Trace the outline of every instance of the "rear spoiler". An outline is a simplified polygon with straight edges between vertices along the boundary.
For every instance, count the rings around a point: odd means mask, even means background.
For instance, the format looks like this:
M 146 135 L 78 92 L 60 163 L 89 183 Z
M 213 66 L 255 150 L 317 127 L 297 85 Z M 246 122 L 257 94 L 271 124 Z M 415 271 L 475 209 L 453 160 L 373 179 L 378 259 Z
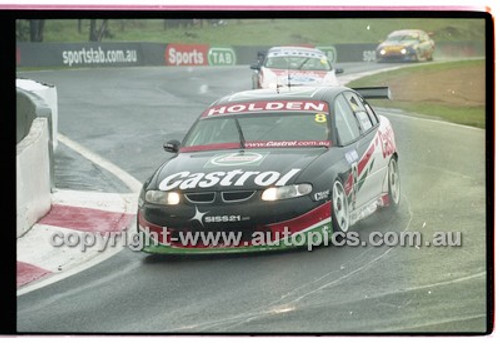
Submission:
M 362 87 L 358 88 L 351 88 L 360 94 L 363 98 L 370 99 L 392 99 L 391 92 L 389 88 L 390 87 Z

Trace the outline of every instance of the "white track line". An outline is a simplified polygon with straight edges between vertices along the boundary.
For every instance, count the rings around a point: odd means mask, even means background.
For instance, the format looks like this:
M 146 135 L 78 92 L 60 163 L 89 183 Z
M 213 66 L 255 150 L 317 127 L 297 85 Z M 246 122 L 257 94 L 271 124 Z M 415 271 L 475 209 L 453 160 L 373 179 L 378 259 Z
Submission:
M 347 74 L 343 76 L 338 76 L 338 80 L 340 84 L 344 85 L 359 79 L 373 75 L 386 72 L 397 70 L 404 68 L 408 68 L 405 66 L 395 66 L 397 67 L 392 67 L 366 71 L 357 73 Z
M 380 110 L 379 114 L 384 115 L 382 116 L 386 115 L 390 117 L 394 117 L 422 121 L 434 123 L 449 126 L 459 127 L 483 132 L 486 130 L 481 128 L 460 124 L 446 121 L 427 118 L 425 117 L 411 116 L 407 115 L 402 112 L 398 113 L 385 111 L 379 108 L 376 109 L 380 109 Z
M 58 189 L 56 188 L 52 194 L 52 204 L 95 209 L 110 212 L 135 214 L 137 210 L 137 203 L 138 195 L 135 193 L 127 193 L 123 194 L 117 193 L 111 193 L 88 191 L 78 191 L 66 189 Z
M 111 173 L 121 180 L 124 184 L 132 190 L 132 192 L 137 193 L 141 190 L 142 184 L 135 178 L 131 175 L 112 163 L 100 156 L 94 153 L 83 146 L 77 143 L 72 140 L 61 134 L 58 134 L 58 140 L 64 144 L 80 154 L 84 157 L 98 165 Z

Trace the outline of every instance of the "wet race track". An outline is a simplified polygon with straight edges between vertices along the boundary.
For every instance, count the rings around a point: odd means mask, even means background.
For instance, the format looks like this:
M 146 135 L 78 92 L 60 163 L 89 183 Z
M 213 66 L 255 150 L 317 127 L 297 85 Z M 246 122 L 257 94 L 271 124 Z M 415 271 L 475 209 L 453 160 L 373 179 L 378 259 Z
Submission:
M 332 247 L 264 254 L 208 257 L 167 257 L 146 255 L 126 248 L 107 260 L 80 273 L 18 297 L 18 332 L 260 332 L 329 333 L 342 332 L 484 332 L 486 325 L 485 189 L 484 130 L 405 116 L 396 110 L 378 110 L 392 121 L 399 147 L 400 169 L 403 188 L 403 201 L 396 215 L 376 214 L 350 228 L 365 238 L 372 231 L 388 232 L 421 231 L 423 241 L 430 241 L 435 232 L 461 232 L 462 247 Z M 59 100 L 59 132 L 115 164 L 142 182 L 169 156 L 161 147 L 166 139 L 180 139 L 203 109 L 220 96 L 251 87 L 251 72 L 246 65 L 227 68 L 162 68 L 112 68 L 25 72 L 18 75 L 57 85 Z M 126 193 L 130 191 L 118 179 L 60 143 L 56 157 L 56 187 L 83 190 Z M 381 68 L 376 64 L 344 64 L 345 75 Z

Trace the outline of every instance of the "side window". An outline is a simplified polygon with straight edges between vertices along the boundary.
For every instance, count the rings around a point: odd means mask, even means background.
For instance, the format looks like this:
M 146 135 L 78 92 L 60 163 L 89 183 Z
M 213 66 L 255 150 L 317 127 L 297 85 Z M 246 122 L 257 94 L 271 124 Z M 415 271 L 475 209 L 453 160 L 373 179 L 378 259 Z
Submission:
M 365 104 L 364 105 L 370 118 L 371 119 L 373 124 L 376 125 L 380 122 L 379 121 L 378 117 L 374 111 L 371 107 L 370 105 L 365 102 Z
M 379 122 L 378 118 L 374 111 L 368 103 L 361 97 L 358 98 L 361 99 L 363 105 L 367 112 L 372 124 L 376 126 Z
M 354 93 L 350 92 L 345 92 L 344 94 L 349 103 L 349 104 L 353 111 L 361 127 L 361 131 L 364 133 L 370 129 L 374 126 L 372 119 L 370 118 L 362 100 L 361 100 L 359 96 Z
M 339 144 L 344 145 L 350 143 L 355 140 L 360 136 L 360 132 L 358 124 L 354 116 L 351 108 L 345 98 L 341 94 L 335 99 L 334 110 L 334 115 L 333 113 L 335 127 L 339 138 Z
M 363 133 L 367 131 L 373 127 L 373 125 L 366 111 L 357 111 L 355 114 L 358 120 L 361 127 Z
M 349 104 L 354 112 L 361 111 L 363 111 L 363 108 L 362 103 L 358 96 L 355 94 L 351 92 L 345 92 L 344 94 L 349 103 Z

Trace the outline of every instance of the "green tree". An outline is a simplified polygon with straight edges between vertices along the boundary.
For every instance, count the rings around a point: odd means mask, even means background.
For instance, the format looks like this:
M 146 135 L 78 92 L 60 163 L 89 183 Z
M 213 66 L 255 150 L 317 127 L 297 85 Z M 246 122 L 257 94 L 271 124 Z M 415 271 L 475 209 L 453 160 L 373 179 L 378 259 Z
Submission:
M 100 42 L 105 37 L 110 37 L 111 35 L 108 28 L 108 21 L 107 19 L 103 20 L 102 21 L 99 26 L 98 20 L 94 19 L 93 18 L 90 22 L 89 37 L 89 41 L 96 42 Z
M 35 42 L 42 42 L 43 40 L 43 35 L 45 20 L 30 20 L 30 26 L 29 24 L 30 30 L 30 41 Z

